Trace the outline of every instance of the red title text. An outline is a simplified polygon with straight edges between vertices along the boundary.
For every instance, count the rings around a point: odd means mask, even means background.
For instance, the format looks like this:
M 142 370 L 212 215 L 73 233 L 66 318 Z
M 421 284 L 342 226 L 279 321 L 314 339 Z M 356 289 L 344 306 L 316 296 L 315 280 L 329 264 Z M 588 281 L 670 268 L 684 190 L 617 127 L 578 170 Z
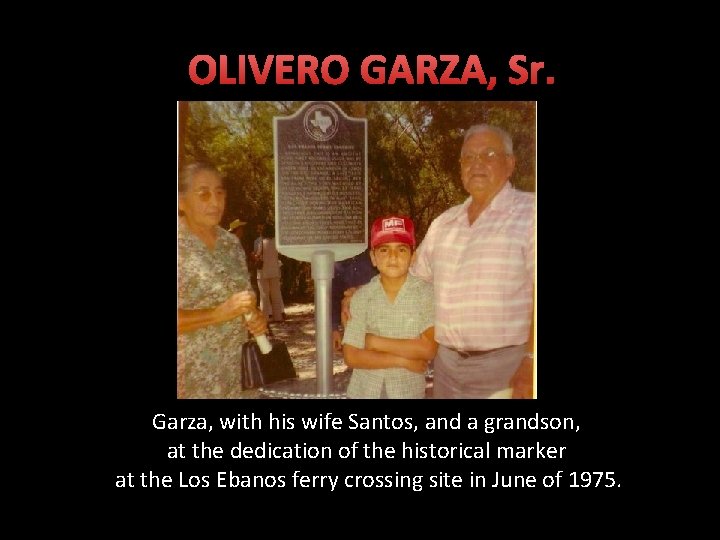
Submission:
M 449 54 L 388 57 L 378 54 L 365 57 L 357 68 L 357 72 L 364 83 L 371 85 L 395 84 L 418 85 L 480 85 L 491 91 L 499 81 L 506 81 L 509 85 L 538 84 L 554 85 L 555 78 L 547 73 L 545 62 L 530 59 L 524 54 L 513 55 L 507 62 L 507 72 L 503 75 L 490 74 L 484 69 L 478 55 L 461 56 Z M 255 55 L 217 56 L 198 54 L 189 61 L 188 70 L 190 80 L 196 85 L 263 85 L 267 84 L 286 85 L 343 85 L 351 76 L 351 65 L 343 55 L 329 55 L 321 58 L 311 55 L 270 55 L 259 57 Z

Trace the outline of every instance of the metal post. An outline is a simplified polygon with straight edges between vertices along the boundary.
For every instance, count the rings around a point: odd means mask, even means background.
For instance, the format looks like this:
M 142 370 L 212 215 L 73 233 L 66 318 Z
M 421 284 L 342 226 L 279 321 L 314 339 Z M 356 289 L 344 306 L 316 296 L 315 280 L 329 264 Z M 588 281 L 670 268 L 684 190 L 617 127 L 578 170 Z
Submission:
M 317 383 L 317 394 L 322 395 L 327 395 L 333 392 L 333 358 L 331 314 L 332 280 L 334 276 L 334 252 L 327 250 L 313 252 L 311 260 L 311 275 L 314 280 L 315 294 L 315 316 L 317 361 L 316 365 Z

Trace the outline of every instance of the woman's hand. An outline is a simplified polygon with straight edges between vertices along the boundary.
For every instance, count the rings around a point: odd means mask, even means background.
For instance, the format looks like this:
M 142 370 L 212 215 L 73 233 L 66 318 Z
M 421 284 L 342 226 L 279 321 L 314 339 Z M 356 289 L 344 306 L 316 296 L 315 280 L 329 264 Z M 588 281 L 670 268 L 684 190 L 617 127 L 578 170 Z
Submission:
M 244 291 L 234 294 L 224 302 L 215 308 L 216 314 L 220 322 L 225 322 L 256 310 L 256 299 L 254 293 L 250 291 Z
M 245 321 L 247 327 L 250 332 L 254 335 L 266 334 L 268 330 L 268 325 L 267 320 L 263 313 L 257 309 L 253 309 L 249 318 L 246 318 Z

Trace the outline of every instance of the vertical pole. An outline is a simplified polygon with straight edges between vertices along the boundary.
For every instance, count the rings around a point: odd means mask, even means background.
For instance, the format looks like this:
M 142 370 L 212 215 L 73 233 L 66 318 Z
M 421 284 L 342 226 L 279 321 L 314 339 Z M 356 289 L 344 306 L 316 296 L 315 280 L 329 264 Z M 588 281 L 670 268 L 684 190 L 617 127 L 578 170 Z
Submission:
M 333 392 L 333 357 L 331 317 L 332 280 L 334 276 L 334 252 L 327 250 L 313 252 L 311 260 L 311 275 L 314 280 L 315 296 L 315 316 L 317 361 L 316 365 L 317 381 L 317 394 L 322 395 L 327 395 Z

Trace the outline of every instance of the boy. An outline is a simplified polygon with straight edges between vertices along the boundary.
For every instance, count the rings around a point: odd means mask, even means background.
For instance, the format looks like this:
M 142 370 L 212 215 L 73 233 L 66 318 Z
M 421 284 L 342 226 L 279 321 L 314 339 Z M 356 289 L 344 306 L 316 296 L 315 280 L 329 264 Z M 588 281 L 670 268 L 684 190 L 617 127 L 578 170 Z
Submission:
M 425 373 L 428 362 L 434 358 L 437 348 L 434 338 L 433 286 L 407 273 L 415 247 L 414 224 L 408 217 L 393 215 L 376 219 L 371 230 L 371 261 L 380 273 L 354 294 L 350 306 L 350 315 L 343 339 L 345 363 L 353 370 L 347 393 L 349 398 L 425 398 Z

